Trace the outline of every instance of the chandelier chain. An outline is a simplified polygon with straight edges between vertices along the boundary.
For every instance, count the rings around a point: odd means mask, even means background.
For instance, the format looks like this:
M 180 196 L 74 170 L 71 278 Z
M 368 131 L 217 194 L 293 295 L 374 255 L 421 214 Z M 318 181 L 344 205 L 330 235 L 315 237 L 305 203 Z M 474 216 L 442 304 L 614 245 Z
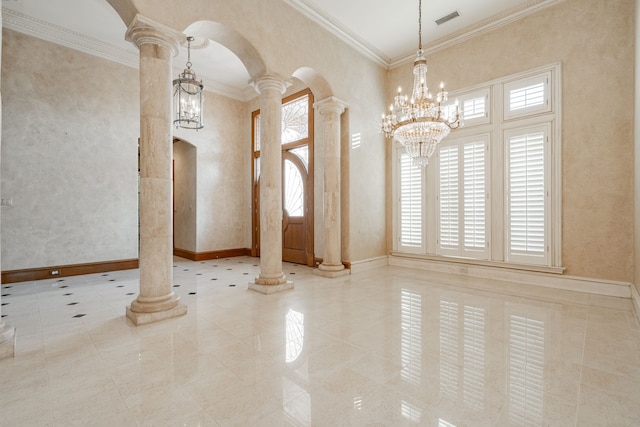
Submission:
M 419 28 L 419 49 L 422 50 L 422 34 L 421 21 L 422 9 L 421 4 L 422 6 L 422 0 L 419 0 L 419 16 L 418 20 Z
M 387 138 L 391 138 L 403 146 L 415 165 L 426 166 L 430 157 L 436 152 L 436 147 L 452 130 L 462 126 L 462 116 L 457 102 L 452 105 L 447 103 L 448 99 L 443 83 L 440 84 L 440 91 L 433 95 L 429 90 L 427 84 L 427 64 L 422 47 L 422 0 L 418 0 L 419 5 L 418 16 L 418 27 L 419 47 L 413 70 L 414 83 L 411 97 L 402 93 L 403 89 L 399 88 L 388 114 L 383 114 L 380 128 Z

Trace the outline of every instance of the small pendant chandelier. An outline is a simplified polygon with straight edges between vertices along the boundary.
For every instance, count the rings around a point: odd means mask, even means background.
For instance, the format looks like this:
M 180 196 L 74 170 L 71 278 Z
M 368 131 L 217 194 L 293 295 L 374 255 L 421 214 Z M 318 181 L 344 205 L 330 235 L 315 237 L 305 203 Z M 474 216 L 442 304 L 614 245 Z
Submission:
M 401 94 L 401 88 L 398 89 L 398 93 L 394 98 L 394 104 L 390 106 L 389 114 L 382 114 L 381 129 L 387 138 L 392 138 L 405 147 L 406 152 L 412 159 L 413 165 L 426 166 L 430 157 L 435 151 L 436 145 L 454 129 L 462 125 L 462 119 L 457 102 L 452 106 L 445 105 L 448 99 L 442 82 L 435 99 L 429 91 L 426 81 L 427 69 L 427 63 L 422 49 L 421 14 L 422 8 L 419 0 L 419 46 L 413 69 L 414 79 L 412 95 L 410 99 L 406 96 Z
M 202 81 L 197 81 L 195 72 L 191 68 L 192 64 L 190 60 L 190 46 L 195 37 L 187 36 L 188 46 L 188 60 L 184 70 L 177 79 L 173 80 L 173 85 L 174 91 L 173 96 L 174 126 L 179 127 L 197 130 L 203 128 L 203 123 L 202 119 L 204 98 Z

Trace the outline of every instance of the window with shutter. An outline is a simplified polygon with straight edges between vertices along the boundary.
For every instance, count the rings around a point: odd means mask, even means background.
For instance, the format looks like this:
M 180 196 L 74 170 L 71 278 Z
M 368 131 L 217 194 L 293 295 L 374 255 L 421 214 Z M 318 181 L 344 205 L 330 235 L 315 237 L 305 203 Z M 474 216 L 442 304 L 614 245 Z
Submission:
M 518 118 L 538 113 L 542 113 L 551 111 L 550 93 L 550 72 L 546 72 L 534 76 L 509 82 L 504 84 L 504 115 L 505 119 Z
M 472 126 L 489 123 L 490 121 L 490 88 L 484 88 L 479 90 L 474 90 L 470 92 L 458 93 L 449 97 L 449 101 L 444 110 L 448 116 L 455 112 L 455 103 L 458 103 L 463 120 L 464 128 L 468 128 Z
M 423 214 L 422 206 L 423 198 L 422 178 L 423 168 L 413 165 L 411 157 L 406 154 L 402 148 L 399 152 L 399 249 L 411 251 L 415 251 L 424 247 L 423 242 L 423 230 L 422 226 L 423 222 L 422 218 Z
M 547 223 L 546 162 L 545 147 L 548 136 L 548 129 L 544 126 L 536 126 L 523 129 L 517 129 L 506 132 L 505 136 L 507 157 L 506 185 L 508 198 L 507 208 L 507 233 L 506 238 L 507 260 L 512 261 L 539 264 L 547 264 Z
M 455 251 L 452 253 L 456 255 L 459 248 L 459 182 L 458 145 L 443 146 L 439 151 L 439 191 L 438 195 L 439 209 L 439 247 L 441 253 L 447 249 Z
M 438 145 L 432 161 L 423 170 L 415 169 L 404 152 L 395 151 L 394 189 L 396 193 L 394 211 L 395 251 L 430 256 L 455 257 L 454 262 L 464 263 L 464 259 L 482 260 L 480 264 L 501 267 L 510 264 L 524 270 L 561 272 L 562 201 L 561 184 L 562 170 L 560 64 L 552 64 L 498 79 L 451 93 L 444 114 L 450 114 L 456 101 L 464 117 L 464 127 L 455 130 Z
M 489 174 L 488 176 L 487 158 L 488 136 L 483 135 L 445 143 L 440 147 L 438 155 L 438 226 L 439 232 L 438 253 L 444 255 L 459 256 L 482 259 L 487 259 L 489 254 L 487 237 L 488 219 L 486 202 Z
M 464 197 L 463 201 L 464 223 L 464 245 L 466 249 L 478 249 L 483 250 L 486 246 L 486 172 L 485 159 L 486 145 L 484 141 L 465 143 L 463 149 L 464 157 L 463 172 L 464 182 L 463 191 Z

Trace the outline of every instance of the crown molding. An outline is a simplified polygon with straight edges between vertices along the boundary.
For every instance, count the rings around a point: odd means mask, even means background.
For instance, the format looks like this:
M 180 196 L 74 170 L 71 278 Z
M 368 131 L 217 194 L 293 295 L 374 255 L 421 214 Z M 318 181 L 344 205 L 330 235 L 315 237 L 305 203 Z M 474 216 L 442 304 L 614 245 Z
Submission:
M 45 21 L 31 17 L 4 7 L 2 9 L 2 23 L 3 27 L 47 41 L 77 50 L 134 68 L 138 68 L 139 56 L 137 49 L 127 50 L 77 32 L 72 31 Z
M 510 9 L 486 19 L 452 34 L 441 38 L 427 44 L 424 48 L 425 57 L 437 52 L 454 46 L 474 38 L 480 35 L 485 34 L 549 7 L 554 6 L 565 0 L 533 0 Z M 389 69 L 414 61 L 416 56 L 414 51 L 391 60 L 388 64 Z
M 565 0 L 533 0 L 518 6 L 514 7 L 454 33 L 427 44 L 424 49 L 425 54 L 429 55 L 441 50 L 451 47 L 480 35 L 491 31 L 561 2 Z M 288 4 L 336 36 L 341 40 L 377 63 L 389 69 L 402 65 L 415 59 L 416 51 L 391 59 L 370 44 L 360 38 L 352 32 L 310 4 L 308 0 L 283 0 Z
M 139 65 L 139 53 L 134 49 L 128 50 L 38 19 L 23 14 L 4 7 L 1 10 L 3 27 L 47 41 L 137 69 Z M 345 27 L 313 7 L 308 0 L 283 0 L 289 5 L 376 63 L 388 69 L 403 65 L 415 59 L 415 51 L 396 58 L 390 59 L 373 46 L 362 39 Z M 429 55 L 461 43 L 511 23 L 546 8 L 560 3 L 565 0 L 534 0 L 510 9 L 450 35 L 439 39 L 425 46 L 425 54 Z M 251 87 L 239 89 L 210 80 L 205 77 L 206 90 L 234 99 L 245 102 L 255 97 L 255 92 Z
M 390 62 L 389 58 L 372 45 L 361 38 L 344 26 L 327 15 L 323 13 L 313 6 L 306 0 L 283 0 L 288 4 L 301 13 L 337 37 L 342 41 L 378 64 L 387 68 Z
M 130 67 L 135 69 L 139 69 L 139 52 L 133 45 L 131 50 L 119 47 L 88 36 L 12 10 L 2 7 L 2 27 L 40 39 L 76 50 Z M 245 102 L 247 98 L 246 91 L 213 81 L 204 77 L 205 91 L 213 92 L 223 96 Z M 178 67 L 174 67 L 174 75 L 182 71 Z

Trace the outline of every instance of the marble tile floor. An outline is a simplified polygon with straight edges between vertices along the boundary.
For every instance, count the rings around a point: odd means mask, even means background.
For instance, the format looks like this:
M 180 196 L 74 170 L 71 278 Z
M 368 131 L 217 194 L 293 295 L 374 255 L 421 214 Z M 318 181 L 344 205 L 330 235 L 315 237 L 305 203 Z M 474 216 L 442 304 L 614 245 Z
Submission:
M 138 270 L 2 285 L 2 316 L 18 330 L 16 358 L 0 361 L 0 426 L 411 426 L 640 426 L 640 332 L 630 300 L 466 278 L 391 267 L 380 268 L 336 279 L 313 276 L 310 268 L 284 263 L 284 271 L 295 283 L 295 290 L 269 296 L 247 290 L 247 283 L 259 273 L 257 258 L 242 257 L 202 262 L 174 259 L 174 289 L 189 308 L 186 316 L 136 328 L 124 318 L 125 306 L 137 295 Z

